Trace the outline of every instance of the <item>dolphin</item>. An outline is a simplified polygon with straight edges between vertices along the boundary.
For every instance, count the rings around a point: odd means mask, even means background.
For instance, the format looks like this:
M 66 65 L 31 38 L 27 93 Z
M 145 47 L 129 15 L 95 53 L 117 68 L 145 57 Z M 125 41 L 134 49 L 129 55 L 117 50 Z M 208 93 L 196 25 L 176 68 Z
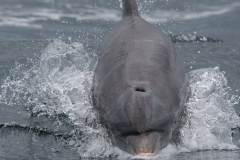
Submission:
M 92 94 L 93 107 L 97 110 L 101 124 L 106 128 L 112 144 L 129 153 L 134 155 L 153 156 L 157 154 L 159 150 L 165 147 L 170 143 L 179 143 L 179 130 L 182 125 L 186 103 L 188 101 L 189 91 L 188 79 L 178 54 L 171 40 L 161 31 L 143 19 L 139 14 L 135 0 L 122 0 L 123 4 L 123 14 L 122 19 L 110 32 L 104 39 L 97 51 L 98 62 L 94 71 Z

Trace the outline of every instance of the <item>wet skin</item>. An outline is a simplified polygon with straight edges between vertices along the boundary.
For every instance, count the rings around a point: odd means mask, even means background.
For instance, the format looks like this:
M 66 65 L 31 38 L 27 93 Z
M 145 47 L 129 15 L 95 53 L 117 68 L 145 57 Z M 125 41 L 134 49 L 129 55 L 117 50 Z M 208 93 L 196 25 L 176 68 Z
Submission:
M 167 36 L 161 31 L 140 17 L 136 8 L 135 0 L 123 0 L 123 18 L 104 39 L 98 50 L 98 63 L 95 69 L 92 94 L 94 107 L 99 113 L 100 121 L 106 128 L 113 144 L 117 146 L 123 150 L 135 155 L 143 155 L 152 156 L 171 142 L 176 143 L 179 141 L 179 129 L 181 126 L 185 108 L 185 103 L 187 102 L 189 95 L 188 81 L 181 62 L 173 44 Z

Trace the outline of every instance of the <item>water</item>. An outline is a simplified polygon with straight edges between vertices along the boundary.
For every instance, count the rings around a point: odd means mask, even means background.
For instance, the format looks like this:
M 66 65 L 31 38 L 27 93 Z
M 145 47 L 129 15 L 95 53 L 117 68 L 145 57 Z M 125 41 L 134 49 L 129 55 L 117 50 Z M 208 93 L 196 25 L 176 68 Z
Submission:
M 93 70 L 97 62 L 96 50 L 103 37 L 121 18 L 121 9 L 119 0 L 104 1 L 84 0 L 79 1 L 75 0 L 22 0 L 18 1 L 0 0 L 0 114 L 0 160 L 21 159 L 78 159 L 82 158 L 129 159 L 145 159 L 141 157 L 135 157 L 128 154 L 111 145 L 104 129 L 98 122 L 97 116 L 92 107 L 90 95 L 92 82 Z M 171 0 L 137 0 L 141 14 L 144 18 L 169 35 L 178 50 L 190 79 L 190 83 L 192 91 L 192 96 L 187 106 L 187 122 L 181 130 L 182 143 L 177 146 L 171 144 L 159 152 L 155 159 L 240 159 L 240 133 L 238 128 L 240 121 L 238 114 L 240 113 L 239 95 L 240 89 L 240 23 L 239 19 L 240 11 L 240 2 L 236 0 L 227 1 L 223 0 L 200 1 L 182 0 L 177 1 Z

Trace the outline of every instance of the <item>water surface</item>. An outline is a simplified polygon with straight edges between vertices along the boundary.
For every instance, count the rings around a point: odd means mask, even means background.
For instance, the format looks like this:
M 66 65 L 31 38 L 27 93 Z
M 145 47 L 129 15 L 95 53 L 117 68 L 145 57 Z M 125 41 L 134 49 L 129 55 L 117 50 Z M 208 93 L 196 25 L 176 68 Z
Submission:
M 93 70 L 97 62 L 96 51 L 103 37 L 121 18 L 120 0 L 99 1 L 91 0 L 21 0 L 17 1 L 7 0 L 0 0 L 0 114 L 0 160 L 51 159 L 79 159 L 83 158 L 126 159 L 145 159 L 141 157 L 135 157 L 128 154 L 111 145 L 104 129 L 98 122 L 97 114 L 93 110 L 90 97 L 91 93 Z M 157 154 L 156 159 L 240 159 L 239 149 L 240 143 L 239 120 L 240 107 L 239 103 L 240 81 L 240 2 L 236 0 L 205 0 L 201 1 L 183 0 L 137 0 L 141 16 L 166 33 L 173 41 L 184 63 L 185 70 L 188 74 L 192 91 L 192 96 L 188 104 L 188 122 L 181 130 L 182 145 L 176 146 L 171 144 Z

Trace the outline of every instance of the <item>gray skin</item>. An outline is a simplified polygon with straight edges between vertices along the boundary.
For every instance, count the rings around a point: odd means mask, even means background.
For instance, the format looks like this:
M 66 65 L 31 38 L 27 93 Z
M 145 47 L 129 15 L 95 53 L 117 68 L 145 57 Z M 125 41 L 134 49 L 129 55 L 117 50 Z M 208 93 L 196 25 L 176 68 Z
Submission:
M 137 6 L 135 0 L 123 0 L 123 15 L 122 19 L 104 39 L 98 50 L 98 63 L 95 69 L 94 74 L 93 87 L 92 92 L 93 104 L 99 115 L 101 124 L 106 128 L 113 144 L 123 150 L 135 155 L 146 153 L 155 154 L 160 150 L 172 142 L 177 143 L 179 136 L 179 128 L 181 127 L 186 103 L 189 96 L 188 81 L 181 62 L 173 44 L 167 36 L 161 31 L 140 17 L 137 10 Z

